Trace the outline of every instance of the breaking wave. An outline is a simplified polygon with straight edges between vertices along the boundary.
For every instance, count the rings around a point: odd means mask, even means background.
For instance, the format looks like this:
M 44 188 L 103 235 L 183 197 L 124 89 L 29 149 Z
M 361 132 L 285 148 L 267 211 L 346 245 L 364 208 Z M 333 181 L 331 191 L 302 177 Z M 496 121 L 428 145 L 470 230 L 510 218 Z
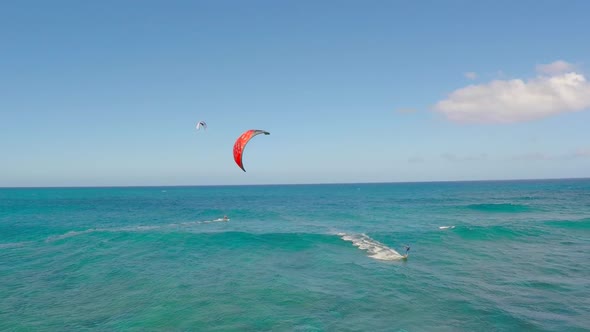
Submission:
M 369 255 L 369 257 L 380 260 L 388 260 L 386 261 L 401 260 L 407 258 L 396 251 L 377 241 L 371 238 L 365 234 L 354 234 L 338 233 L 342 240 L 352 242 L 352 244 L 362 250 L 365 250 Z

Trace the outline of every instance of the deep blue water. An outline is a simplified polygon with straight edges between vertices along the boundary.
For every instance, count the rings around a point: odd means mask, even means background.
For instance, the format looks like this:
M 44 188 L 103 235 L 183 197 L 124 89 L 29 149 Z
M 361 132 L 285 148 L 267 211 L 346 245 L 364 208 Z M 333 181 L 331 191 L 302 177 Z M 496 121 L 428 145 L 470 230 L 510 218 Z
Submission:
M 217 331 L 590 331 L 590 180 L 547 180 L 537 181 L 260 186 L 100 188 L 0 189 L 0 330 L 15 331 L 114 330 Z M 400 259 L 405 244 L 412 247 L 407 260 Z M 214 221 L 225 214 L 230 222 Z

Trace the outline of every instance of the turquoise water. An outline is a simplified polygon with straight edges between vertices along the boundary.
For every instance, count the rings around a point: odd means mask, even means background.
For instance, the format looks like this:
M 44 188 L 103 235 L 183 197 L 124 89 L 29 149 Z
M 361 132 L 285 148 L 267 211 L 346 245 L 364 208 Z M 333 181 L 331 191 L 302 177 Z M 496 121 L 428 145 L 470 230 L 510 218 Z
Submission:
M 589 331 L 590 319 L 590 180 L 539 181 L 265 186 L 99 188 L 0 189 L 0 331 L 158 330 L 171 331 Z M 405 244 L 412 246 L 408 260 L 399 260 Z M 214 221 L 225 214 L 232 219 L 228 222 Z

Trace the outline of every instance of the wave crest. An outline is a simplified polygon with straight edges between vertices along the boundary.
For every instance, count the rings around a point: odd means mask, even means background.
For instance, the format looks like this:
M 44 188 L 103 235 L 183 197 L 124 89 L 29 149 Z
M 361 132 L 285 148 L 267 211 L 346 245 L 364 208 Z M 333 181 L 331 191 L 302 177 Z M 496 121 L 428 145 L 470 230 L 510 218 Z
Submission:
M 362 250 L 366 250 L 369 255 L 369 257 L 380 260 L 385 260 L 389 261 L 405 259 L 407 257 L 402 255 L 396 251 L 377 241 L 371 238 L 365 234 L 354 234 L 338 233 L 342 240 L 352 242 L 352 244 Z

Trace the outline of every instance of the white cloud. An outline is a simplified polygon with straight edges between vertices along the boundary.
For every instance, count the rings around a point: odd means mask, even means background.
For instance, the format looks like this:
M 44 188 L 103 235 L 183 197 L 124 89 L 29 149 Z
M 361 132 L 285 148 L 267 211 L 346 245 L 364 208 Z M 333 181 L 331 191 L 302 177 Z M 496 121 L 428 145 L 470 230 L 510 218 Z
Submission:
M 590 107 L 590 85 L 582 74 L 572 72 L 568 73 L 550 76 L 541 76 L 525 81 L 520 79 L 504 80 L 495 80 L 486 84 L 472 85 L 456 90 L 449 95 L 447 99 L 440 101 L 434 106 L 435 110 L 444 114 L 452 121 L 461 122 L 490 123 L 509 123 L 533 120 L 565 112 L 580 111 Z
M 467 72 L 463 74 L 465 75 L 464 76 L 469 79 L 473 80 L 477 78 L 478 77 L 477 73 L 473 72 Z
M 542 64 L 535 66 L 538 73 L 549 75 L 557 75 L 569 72 L 575 71 L 575 66 L 563 60 L 559 60 L 549 64 Z

